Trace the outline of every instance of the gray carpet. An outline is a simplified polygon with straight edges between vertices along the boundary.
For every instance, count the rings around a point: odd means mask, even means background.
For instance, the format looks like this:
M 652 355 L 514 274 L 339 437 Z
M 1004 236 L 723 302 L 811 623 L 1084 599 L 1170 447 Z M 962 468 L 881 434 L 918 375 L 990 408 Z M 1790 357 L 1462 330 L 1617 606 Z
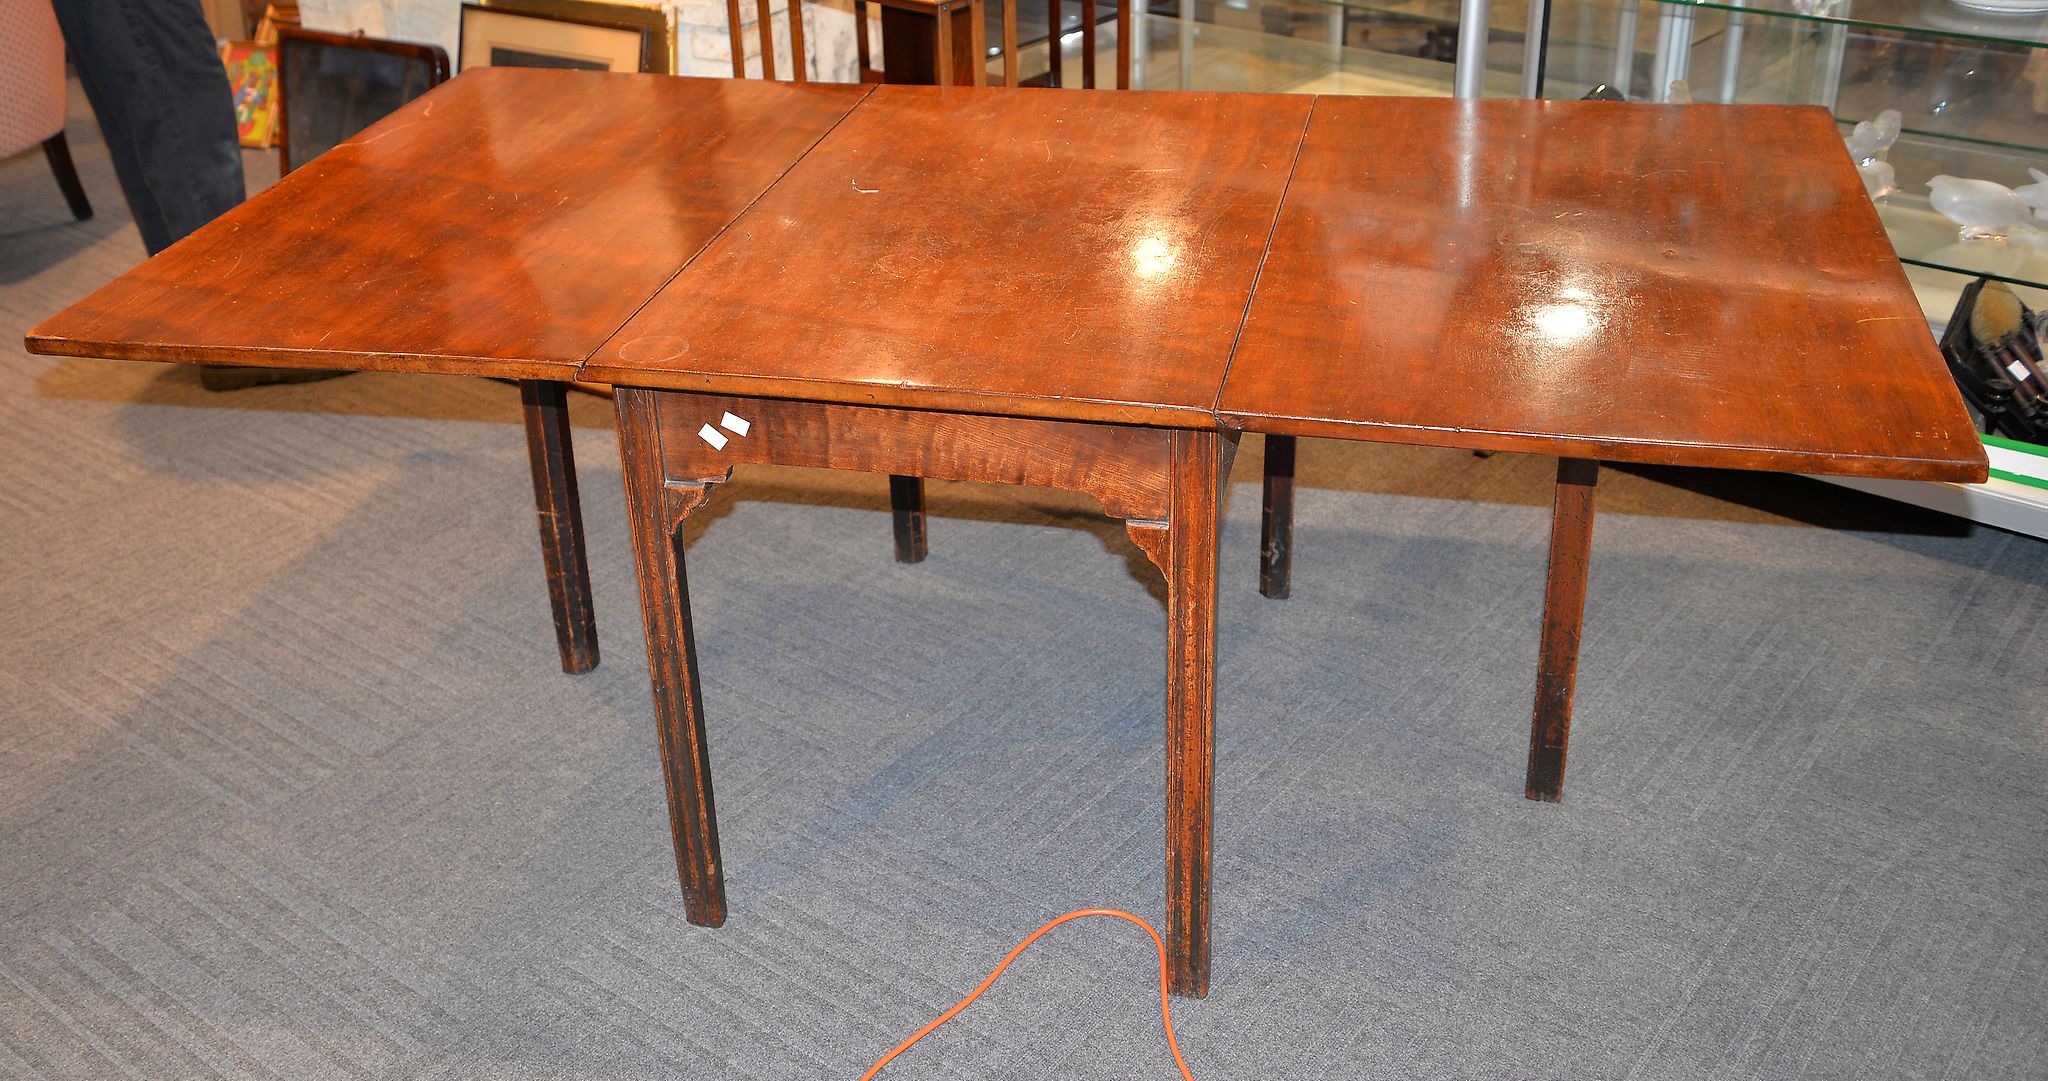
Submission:
M 100 217 L 73 226 L 39 157 L 0 162 L 0 998 L 0 1076 L 60 1078 L 848 1078 L 971 986 L 1016 938 L 1056 913 L 1102 903 L 1159 918 L 1163 612 L 1156 577 L 1116 527 L 1079 496 L 936 484 L 930 560 L 894 565 L 881 478 L 746 470 L 693 525 L 691 569 L 733 917 L 716 932 L 685 923 L 673 876 L 617 465 L 605 402 L 579 398 L 577 434 L 605 662 L 582 678 L 558 672 L 511 387 L 398 375 L 208 396 L 189 370 L 24 356 L 20 331 L 141 257 L 87 116 L 71 128 Z M 1258 443 L 1240 456 L 1224 540 L 1212 996 L 1175 1006 L 1197 1078 L 2042 1078 L 2048 1071 L 2048 545 L 1790 479 L 1614 470 L 1604 480 L 1567 803 L 1520 798 L 1546 522 L 1546 460 L 1304 443 L 1296 597 L 1269 603 L 1255 594 Z M 979 1004 L 882 1075 L 886 1078 L 1164 1078 L 1173 1072 L 1157 1025 L 1153 947 L 1128 925 L 1086 920 L 1049 935 Z

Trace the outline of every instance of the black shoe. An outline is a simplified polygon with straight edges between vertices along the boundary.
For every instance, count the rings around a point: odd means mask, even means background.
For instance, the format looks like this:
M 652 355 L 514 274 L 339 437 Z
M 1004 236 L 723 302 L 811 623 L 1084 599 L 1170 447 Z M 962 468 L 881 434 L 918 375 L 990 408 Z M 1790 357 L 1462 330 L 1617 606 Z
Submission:
M 350 374 L 348 370 L 303 369 L 201 365 L 200 381 L 203 388 L 210 391 L 229 391 L 264 385 L 315 382 Z

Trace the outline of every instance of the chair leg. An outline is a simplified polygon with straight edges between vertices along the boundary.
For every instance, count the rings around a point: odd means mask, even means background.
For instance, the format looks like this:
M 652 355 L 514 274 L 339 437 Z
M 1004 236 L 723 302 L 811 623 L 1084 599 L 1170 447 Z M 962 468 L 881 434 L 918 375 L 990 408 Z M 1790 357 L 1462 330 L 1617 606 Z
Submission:
M 923 479 L 915 476 L 891 475 L 890 488 L 896 555 L 896 561 L 904 563 L 918 563 L 927 557 L 927 542 Z
M 1286 599 L 1291 593 L 1291 550 L 1296 448 L 1296 436 L 1266 435 L 1264 447 L 1260 592 L 1269 599 Z
M 550 380 L 521 380 L 520 387 L 542 550 L 563 671 L 574 674 L 591 671 L 600 661 L 566 401 L 566 383 Z
M 65 134 L 61 131 L 42 142 L 43 150 L 60 188 L 76 220 L 82 221 L 92 219 L 93 211 L 70 154 Z
M 1524 795 L 1533 800 L 1559 802 L 1565 766 L 1589 566 L 1599 462 L 1568 458 L 1559 460 L 1541 639 L 1540 656 Z
M 1063 87 L 1063 54 L 1061 28 L 1064 12 L 1064 0 L 1048 0 L 1050 35 L 1048 40 L 1049 52 L 1048 86 L 1055 88 Z

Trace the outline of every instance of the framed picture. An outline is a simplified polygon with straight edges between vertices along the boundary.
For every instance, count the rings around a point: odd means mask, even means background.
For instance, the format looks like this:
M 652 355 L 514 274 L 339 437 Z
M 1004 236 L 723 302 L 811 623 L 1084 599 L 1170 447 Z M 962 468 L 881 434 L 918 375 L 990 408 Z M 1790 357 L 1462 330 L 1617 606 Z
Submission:
M 278 99 L 278 82 L 274 46 L 250 41 L 231 41 L 221 44 L 220 54 L 230 84 L 240 146 L 255 148 L 269 148 L 275 139 Z
M 483 0 L 462 4 L 458 42 L 458 70 L 489 66 L 551 67 L 620 72 L 671 73 L 672 45 L 667 13 L 663 8 L 585 0 Z
M 449 59 L 439 46 L 306 30 L 288 25 L 277 32 L 276 55 L 280 91 L 275 140 L 280 153 L 280 172 L 287 172 L 345 140 L 449 78 Z

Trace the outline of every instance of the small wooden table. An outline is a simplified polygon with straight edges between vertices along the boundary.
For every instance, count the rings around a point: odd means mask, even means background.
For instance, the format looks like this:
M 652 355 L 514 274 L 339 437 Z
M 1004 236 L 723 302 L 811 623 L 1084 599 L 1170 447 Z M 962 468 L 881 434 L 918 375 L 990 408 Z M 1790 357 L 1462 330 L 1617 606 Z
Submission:
M 33 352 L 220 363 L 296 364 L 613 382 L 679 876 L 691 920 L 716 925 L 726 910 L 679 527 L 736 463 L 767 462 L 1067 488 L 1095 495 L 1167 577 L 1166 918 L 1174 990 L 1207 990 L 1217 522 L 1221 494 L 1240 430 L 1562 453 L 1530 791 L 1561 775 L 1598 459 L 1977 480 L 1985 461 L 1831 123 L 1820 110 L 915 88 L 852 88 L 490 69 L 455 79 L 30 333 Z M 542 442 L 534 457 L 546 540 L 575 505 L 568 459 Z

